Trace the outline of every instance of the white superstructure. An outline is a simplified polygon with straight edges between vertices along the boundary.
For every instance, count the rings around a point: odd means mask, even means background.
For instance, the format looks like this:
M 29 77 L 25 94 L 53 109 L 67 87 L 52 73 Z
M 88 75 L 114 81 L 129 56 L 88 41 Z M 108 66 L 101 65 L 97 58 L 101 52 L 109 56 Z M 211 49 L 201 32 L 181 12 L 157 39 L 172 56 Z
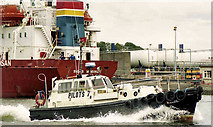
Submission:
M 161 88 L 157 86 L 145 86 L 133 87 L 131 83 L 121 84 L 116 87 L 115 86 L 114 87 L 108 77 L 99 75 L 95 76 L 92 76 L 82 75 L 82 78 L 76 78 L 60 80 L 56 80 L 53 85 L 52 87 L 53 87 L 47 103 L 48 108 L 62 107 L 90 105 L 112 102 L 117 101 L 134 99 L 144 97 L 150 94 L 156 94 L 163 91 L 162 90 Z
M 63 59 L 70 59 L 73 55 L 75 59 L 79 60 L 80 52 L 80 48 L 72 46 L 57 46 L 57 36 L 56 17 L 56 6 L 49 6 L 45 5 L 45 1 L 41 1 L 40 3 L 37 2 L 38 5 L 32 6 L 27 6 L 23 3 L 21 7 L 25 13 L 25 17 L 22 21 L 22 23 L 20 26 L 16 26 L 2 25 L 0 28 L 1 41 L 0 50 L 0 59 L 14 59 L 18 60 L 37 59 L 61 59 L 63 53 Z M 100 31 L 92 31 L 88 29 L 84 36 L 88 39 L 86 40 L 92 44 L 84 47 L 82 56 L 83 60 L 99 60 L 99 49 L 97 46 L 95 39 L 95 32 Z M 85 26 L 86 30 L 89 26 Z

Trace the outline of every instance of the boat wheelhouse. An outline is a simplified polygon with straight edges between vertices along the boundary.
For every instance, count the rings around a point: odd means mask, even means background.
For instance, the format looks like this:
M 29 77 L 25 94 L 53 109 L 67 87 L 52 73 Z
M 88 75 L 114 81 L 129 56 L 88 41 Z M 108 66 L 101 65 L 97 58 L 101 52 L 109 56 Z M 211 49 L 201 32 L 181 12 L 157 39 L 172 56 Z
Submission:
M 142 109 L 149 107 L 156 108 L 162 105 L 169 107 L 175 110 L 183 110 L 187 111 L 181 116 L 178 116 L 177 120 L 186 120 L 192 121 L 196 106 L 197 102 L 201 99 L 202 87 L 193 88 L 189 88 L 184 91 L 179 90 L 163 92 L 158 80 L 154 81 L 159 83 L 156 85 L 151 86 L 143 85 L 133 85 L 130 83 L 126 83 L 115 85 L 113 85 L 108 77 L 100 75 L 84 75 L 80 76 L 68 77 L 67 79 L 63 79 L 55 80 L 57 78 L 53 78 L 52 82 L 52 90 L 45 104 L 45 96 L 42 94 L 36 96 L 37 107 L 30 109 L 30 116 L 31 120 L 54 119 L 59 119 L 68 118 L 72 119 L 79 118 L 88 118 L 95 117 L 106 114 L 110 112 L 118 112 L 122 114 L 128 114 L 132 113 L 137 112 Z M 43 99 L 43 103 L 39 103 L 38 100 L 39 96 Z M 147 82 L 152 81 L 154 80 L 147 80 Z

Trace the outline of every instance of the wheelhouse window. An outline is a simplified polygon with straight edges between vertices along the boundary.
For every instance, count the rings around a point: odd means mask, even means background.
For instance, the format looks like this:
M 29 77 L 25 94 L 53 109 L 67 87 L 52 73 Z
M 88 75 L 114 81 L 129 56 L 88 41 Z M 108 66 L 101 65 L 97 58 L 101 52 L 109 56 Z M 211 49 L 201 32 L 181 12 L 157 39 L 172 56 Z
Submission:
M 11 38 L 11 34 L 9 32 L 8 34 L 8 38 Z
M 93 81 L 92 79 L 93 88 L 96 89 L 105 88 L 104 84 L 102 79 L 94 79 Z
M 22 33 L 20 33 L 20 38 L 22 38 Z
M 63 89 L 63 88 L 62 84 L 59 84 L 58 87 L 58 93 L 62 93 Z
M 70 91 L 72 87 L 72 82 L 68 82 L 67 85 L 67 91 Z
M 61 93 L 67 92 L 71 90 L 72 86 L 72 82 L 68 82 L 66 83 L 60 83 L 58 87 L 58 92 Z
M 2 39 L 4 39 L 4 34 L 2 34 Z
M 82 90 L 85 88 L 85 81 L 79 81 L 79 89 Z
M 91 88 L 89 85 L 88 79 L 87 81 L 86 79 L 85 89 L 87 90 Z
M 75 81 L 74 84 L 73 90 L 76 91 L 78 90 L 78 81 Z
M 108 88 L 113 89 L 114 88 L 112 84 L 109 79 L 105 78 L 103 79 L 107 87 Z

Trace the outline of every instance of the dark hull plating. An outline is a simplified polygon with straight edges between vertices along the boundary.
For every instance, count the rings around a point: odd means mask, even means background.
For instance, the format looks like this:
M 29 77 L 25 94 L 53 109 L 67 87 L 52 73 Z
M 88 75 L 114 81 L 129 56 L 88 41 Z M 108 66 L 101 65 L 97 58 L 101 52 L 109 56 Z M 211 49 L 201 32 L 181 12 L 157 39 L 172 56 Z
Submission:
M 39 120 L 46 119 L 58 119 L 67 118 L 71 119 L 80 118 L 88 118 L 100 116 L 101 113 L 103 115 L 110 112 L 115 112 L 115 111 L 119 112 L 123 114 L 133 113 L 137 111 L 145 108 L 149 106 L 149 107 L 156 108 L 162 105 L 164 105 L 171 108 L 171 109 L 178 110 L 182 110 L 189 111 L 184 115 L 193 115 L 196 107 L 197 102 L 201 99 L 201 93 L 199 90 L 195 89 L 195 91 L 193 91 L 189 89 L 185 94 L 186 95 L 183 100 L 179 101 L 175 100 L 170 102 L 166 101 L 162 104 L 157 103 L 156 100 L 156 95 L 154 98 L 150 99 L 148 97 L 133 99 L 135 100 L 121 101 L 117 101 L 110 103 L 105 103 L 93 105 L 77 106 L 70 107 L 54 108 L 44 108 L 30 109 L 30 116 L 31 120 L 35 120 L 35 119 Z

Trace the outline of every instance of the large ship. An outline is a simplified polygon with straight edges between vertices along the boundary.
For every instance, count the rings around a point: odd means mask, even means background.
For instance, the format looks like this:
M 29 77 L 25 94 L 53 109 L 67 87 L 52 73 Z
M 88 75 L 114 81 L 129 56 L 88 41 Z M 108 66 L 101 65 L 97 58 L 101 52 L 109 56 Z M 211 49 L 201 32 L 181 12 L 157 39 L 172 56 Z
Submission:
M 96 66 L 91 71 L 91 73 L 104 75 L 111 78 L 117 69 L 117 61 L 99 61 L 99 55 L 100 55 L 96 40 L 96 32 L 101 32 L 98 28 L 94 26 L 92 17 L 88 14 L 89 5 L 77 0 L 58 0 L 54 6 L 53 1 L 37 1 L 31 0 L 31 2 L 27 4 L 21 0 L 19 5 L 12 5 L 8 4 L 4 5 L 0 5 L 0 21 L 1 25 L 0 30 L 0 44 L 1 42 L 0 51 L 0 67 L 1 74 L 0 78 L 2 89 L 0 97 L 4 98 L 13 97 L 34 97 L 37 91 L 44 89 L 44 82 L 41 81 L 39 75 L 42 74 L 46 76 L 49 91 L 51 88 L 51 80 L 53 77 L 64 78 L 76 75 L 79 73 L 80 63 L 80 46 L 79 42 L 84 42 L 84 46 L 82 50 L 82 73 L 84 74 L 89 73 L 84 66 L 86 62 L 95 62 Z

